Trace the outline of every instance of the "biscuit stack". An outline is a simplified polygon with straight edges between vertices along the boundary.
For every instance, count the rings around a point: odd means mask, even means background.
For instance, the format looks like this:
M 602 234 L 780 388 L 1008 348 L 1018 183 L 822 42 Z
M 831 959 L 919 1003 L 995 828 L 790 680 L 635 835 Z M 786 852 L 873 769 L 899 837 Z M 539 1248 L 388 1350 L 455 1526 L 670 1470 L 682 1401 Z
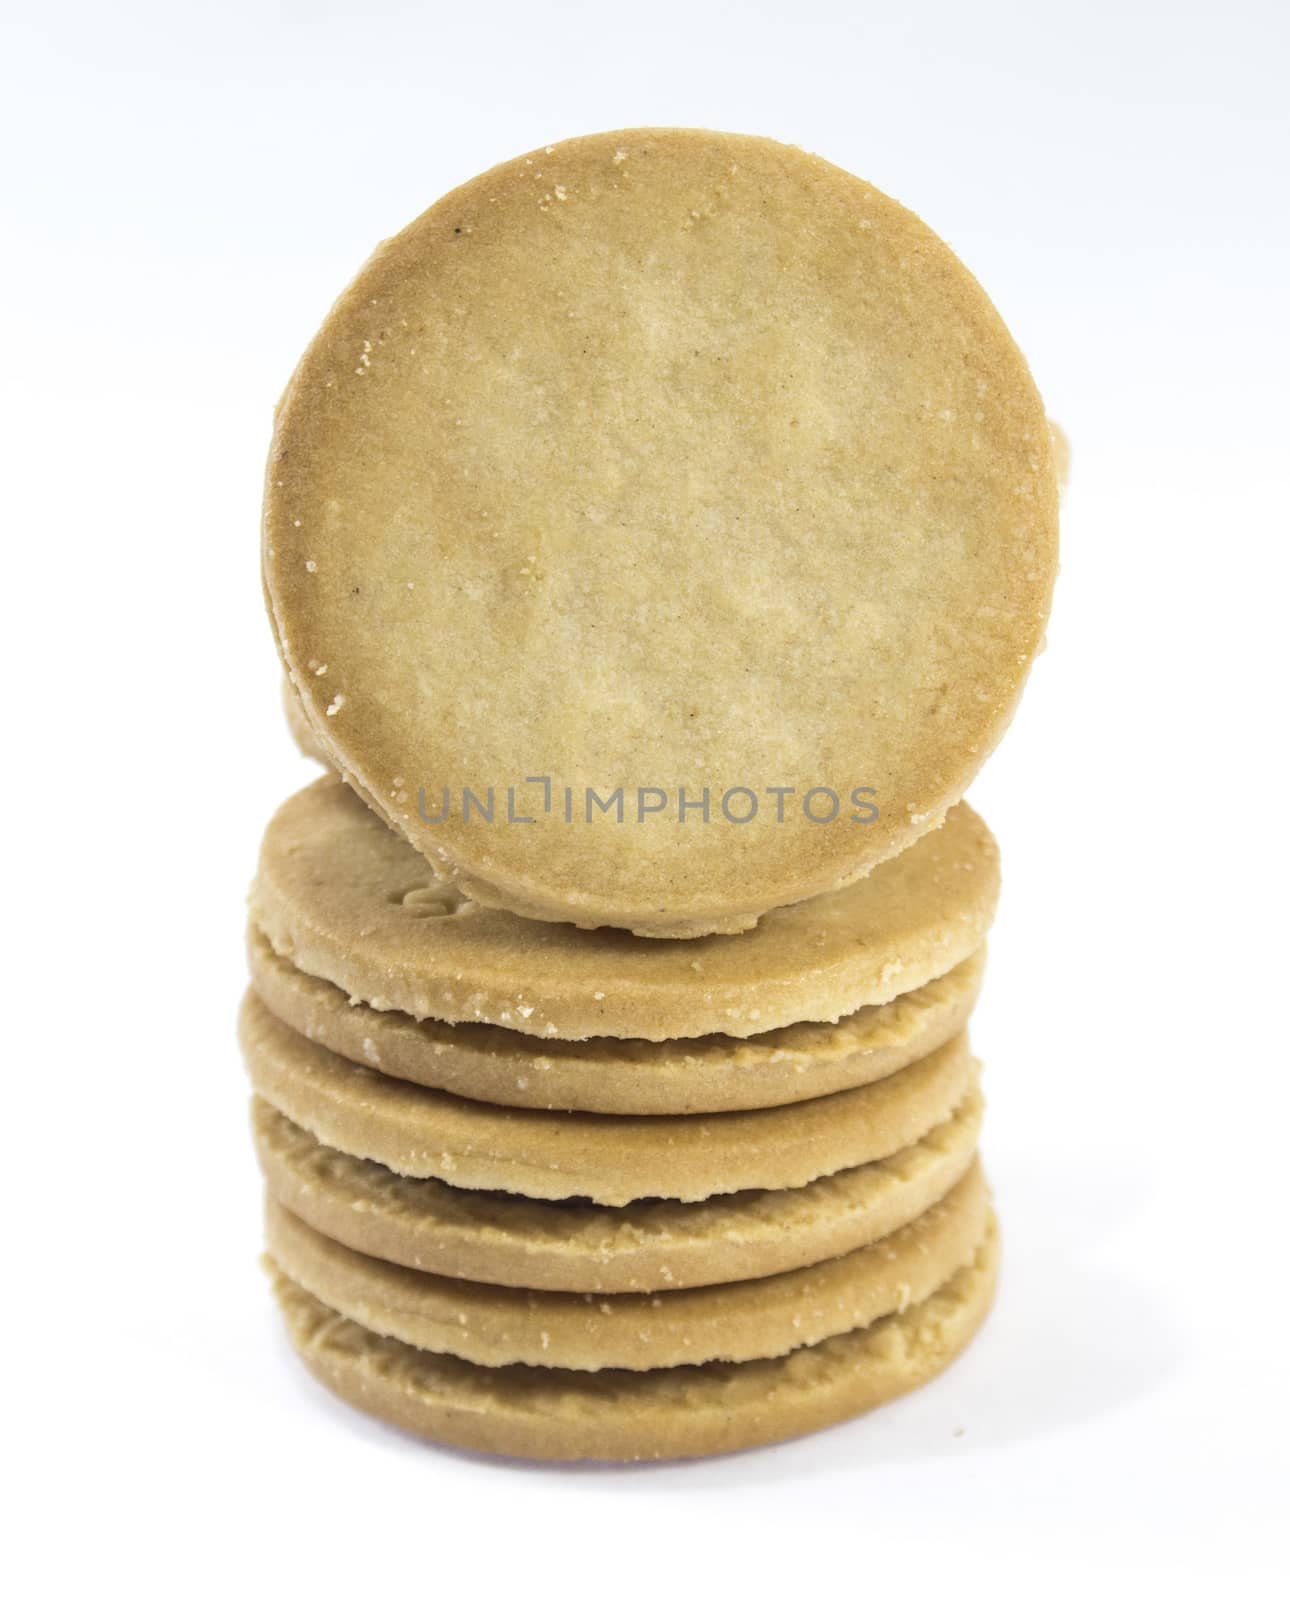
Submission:
M 1055 487 L 1048 428 L 1025 366 L 981 291 L 938 239 L 877 191 L 797 150 L 738 136 L 651 130 L 581 139 L 518 159 L 451 194 L 379 252 L 333 310 L 280 407 L 265 503 L 265 584 L 298 740 L 334 770 L 284 804 L 267 830 L 251 897 L 251 988 L 240 1019 L 268 1200 L 268 1257 L 290 1338 L 318 1379 L 363 1410 L 450 1445 L 535 1457 L 623 1459 L 700 1455 L 786 1438 L 861 1412 L 934 1376 L 970 1341 L 992 1299 L 998 1240 L 977 1152 L 983 1102 L 966 1034 L 1000 882 L 994 839 L 960 796 L 1010 717 L 1047 615 L 1055 552 Z

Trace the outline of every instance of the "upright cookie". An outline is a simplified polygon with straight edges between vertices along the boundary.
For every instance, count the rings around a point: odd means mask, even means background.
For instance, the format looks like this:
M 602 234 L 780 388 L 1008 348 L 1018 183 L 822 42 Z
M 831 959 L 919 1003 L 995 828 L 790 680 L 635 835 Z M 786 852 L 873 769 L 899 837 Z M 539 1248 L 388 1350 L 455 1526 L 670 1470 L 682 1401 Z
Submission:
M 485 1022 L 539 1037 L 577 1040 L 598 1036 L 660 1041 L 717 1033 L 742 1038 L 801 1021 L 835 1021 L 863 1006 L 880 1005 L 942 976 L 980 948 L 993 916 L 999 891 L 998 851 L 986 825 L 965 803 L 955 807 L 941 827 L 848 888 L 766 914 L 757 927 L 740 936 L 681 941 L 641 940 L 615 929 L 583 930 L 483 907 L 435 876 L 423 859 L 335 776 L 320 779 L 285 802 L 267 828 L 250 899 L 252 921 L 279 956 L 373 1008 L 450 1022 Z
M 267 474 L 262 570 L 277 641 L 318 744 L 384 817 L 474 899 L 539 918 L 686 936 L 747 928 L 766 910 L 837 889 L 913 843 L 957 801 L 1009 722 L 1046 623 L 1055 568 L 1057 491 L 1049 429 L 1028 369 L 988 299 L 954 254 L 914 216 L 867 184 L 810 154 L 763 139 L 688 130 L 635 130 L 568 141 L 507 163 L 456 189 L 378 250 L 333 308 L 293 376 L 280 406 Z

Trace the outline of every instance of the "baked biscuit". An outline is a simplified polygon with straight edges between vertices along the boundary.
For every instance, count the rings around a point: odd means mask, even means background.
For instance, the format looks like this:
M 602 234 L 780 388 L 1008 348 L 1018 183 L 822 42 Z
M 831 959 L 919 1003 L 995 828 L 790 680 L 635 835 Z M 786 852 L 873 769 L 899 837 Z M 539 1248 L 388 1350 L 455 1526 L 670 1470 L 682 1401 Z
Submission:
M 266 1210 L 266 1248 L 282 1272 L 329 1307 L 372 1331 L 435 1353 L 455 1355 L 483 1366 L 528 1365 L 577 1370 L 652 1370 L 663 1367 L 773 1357 L 869 1323 L 924 1299 L 973 1257 L 986 1231 L 990 1197 L 978 1163 L 948 1195 L 897 1232 L 847 1255 L 773 1277 L 705 1288 L 606 1297 L 503 1288 L 411 1271 L 350 1250 L 316 1232 L 271 1199 Z
M 581 1196 L 612 1207 L 650 1196 L 691 1201 L 751 1187 L 787 1188 L 895 1153 L 948 1119 L 976 1080 L 977 1068 L 964 1033 L 889 1078 L 833 1095 L 774 1108 L 672 1117 L 635 1117 L 494 1107 L 381 1075 L 316 1045 L 275 1018 L 250 991 L 243 1004 L 238 1031 L 254 1091 L 324 1142 L 409 1177 L 435 1177 L 464 1188 L 496 1190 L 555 1200 Z
M 979 284 L 931 229 L 875 188 L 814 155 L 766 139 L 683 129 L 639 129 L 570 140 L 501 165 L 453 191 L 376 252 L 334 306 L 291 379 L 279 408 L 266 478 L 262 573 L 278 644 L 317 744 L 386 820 L 473 899 L 541 919 L 685 937 L 746 929 L 766 910 L 837 889 L 914 843 L 955 805 L 1009 723 L 1045 628 L 1056 565 L 1057 489 L 1048 421 L 1025 362 Z
M 998 1235 L 993 1225 L 973 1260 L 922 1301 L 864 1328 L 835 1336 L 778 1358 L 666 1368 L 647 1372 L 573 1372 L 519 1365 L 490 1369 L 449 1355 L 435 1355 L 375 1333 L 333 1311 L 277 1271 L 274 1284 L 290 1340 L 313 1375 L 343 1400 L 385 1421 L 444 1444 L 480 1451 L 550 1460 L 643 1460 L 711 1455 L 796 1437 L 862 1413 L 923 1384 L 941 1372 L 970 1342 L 990 1308 L 998 1272 Z
M 945 1196 L 969 1168 L 978 1142 L 984 1102 L 974 1086 L 949 1117 L 916 1142 L 890 1156 L 789 1189 L 750 1189 L 701 1201 L 643 1200 L 618 1207 L 534 1200 L 510 1194 L 460 1189 L 436 1179 L 405 1178 L 379 1164 L 330 1148 L 256 1096 L 251 1118 L 257 1155 L 270 1195 L 317 1230 L 355 1250 L 421 1271 L 509 1286 L 597 1294 L 654 1291 L 768 1276 L 845 1254 L 899 1229 Z
M 279 956 L 373 1008 L 450 1022 L 484 1022 L 543 1038 L 611 1037 L 658 1041 L 722 1034 L 740 1039 L 801 1021 L 834 1021 L 864 1006 L 884 1004 L 945 974 L 980 949 L 993 917 L 999 890 L 999 852 L 984 822 L 964 803 L 954 808 L 943 826 L 848 888 L 769 913 L 748 934 L 683 941 L 640 940 L 613 928 L 591 931 L 536 921 L 480 906 L 434 875 L 421 856 L 332 775 L 295 794 L 279 809 L 266 830 L 250 898 L 251 921 Z
M 332 1051 L 391 1076 L 494 1104 L 551 1110 L 581 1110 L 615 1114 L 677 1114 L 757 1108 L 812 1098 L 875 1081 L 930 1053 L 966 1026 L 984 974 L 984 950 L 922 987 L 879 1006 L 867 1006 L 835 1023 L 798 1023 L 741 1041 L 717 1034 L 694 1040 L 649 1042 L 603 1038 L 580 1041 L 541 1040 L 487 1024 L 446 1024 L 355 1003 L 334 984 L 305 974 L 275 953 L 261 934 L 250 929 L 248 951 L 253 987 L 264 1005 L 289 1026 Z

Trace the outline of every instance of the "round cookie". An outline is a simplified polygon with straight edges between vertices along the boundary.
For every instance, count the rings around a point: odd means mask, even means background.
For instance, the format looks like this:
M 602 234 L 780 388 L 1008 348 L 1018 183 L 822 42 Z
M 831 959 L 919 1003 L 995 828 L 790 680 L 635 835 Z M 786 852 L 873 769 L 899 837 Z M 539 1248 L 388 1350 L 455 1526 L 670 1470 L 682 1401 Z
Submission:
M 841 1171 L 795 1189 L 742 1191 L 701 1201 L 642 1200 L 617 1208 L 454 1188 L 438 1180 L 401 1177 L 378 1163 L 347 1155 L 317 1140 L 257 1095 L 251 1117 L 257 1155 L 270 1195 L 317 1230 L 357 1251 L 421 1271 L 516 1287 L 605 1294 L 684 1288 L 772 1275 L 854 1251 L 902 1227 L 948 1193 L 970 1167 L 979 1137 L 984 1103 L 975 1084 L 949 1117 L 916 1143 L 876 1162 Z
M 266 1211 L 266 1247 L 271 1258 L 290 1279 L 328 1306 L 372 1331 L 432 1352 L 453 1355 L 483 1366 L 528 1365 L 592 1371 L 608 1368 L 642 1371 L 674 1366 L 772 1357 L 870 1323 L 923 1300 L 973 1257 L 985 1234 L 989 1213 L 989 1192 L 978 1162 L 943 1200 L 893 1234 L 850 1254 L 775 1277 L 659 1294 L 627 1294 L 608 1298 L 503 1288 L 415 1272 L 352 1251 L 314 1231 L 271 1199 Z
M 999 854 L 987 827 L 967 805 L 957 805 L 940 828 L 851 887 L 769 913 L 743 936 L 682 941 L 640 940 L 616 929 L 580 930 L 565 924 L 536 922 L 480 906 L 443 881 L 339 779 L 330 775 L 295 794 L 279 809 L 266 830 L 250 898 L 251 920 L 279 956 L 371 1007 L 447 1022 L 486 1022 L 544 1038 L 612 1037 L 659 1041 L 717 1033 L 740 1038 L 803 1021 L 830 1021 L 915 990 L 958 965 L 980 948 L 992 920 L 999 891 Z
M 239 1035 L 254 1090 L 325 1143 L 414 1178 L 434 1177 L 463 1188 L 498 1190 L 546 1200 L 584 1197 L 612 1207 L 645 1197 L 697 1200 L 750 1187 L 785 1188 L 892 1154 L 949 1118 L 974 1081 L 977 1068 L 963 1034 L 891 1077 L 839 1094 L 777 1108 L 673 1117 L 632 1117 L 494 1107 L 390 1078 L 340 1058 L 281 1023 L 249 990 L 239 1018 Z
M 684 129 L 633 130 L 571 140 L 497 167 L 452 192 L 376 252 L 336 303 L 296 370 L 279 407 L 266 478 L 262 572 L 279 647 L 319 744 L 390 823 L 474 899 L 538 918 L 684 937 L 745 929 L 768 909 L 835 889 L 909 846 L 957 801 L 1008 725 L 1045 628 L 1056 564 L 1057 492 L 1048 422 L 1025 362 L 980 286 L 935 233 L 880 191 L 812 154 L 764 139 Z
M 247 947 L 253 985 L 261 1001 L 283 1022 L 328 1049 L 388 1075 L 488 1103 L 538 1109 L 665 1115 L 761 1108 L 825 1095 L 883 1078 L 933 1051 L 967 1026 L 984 974 L 984 950 L 920 989 L 879 1006 L 864 1007 L 835 1024 L 798 1023 L 741 1041 L 715 1034 L 693 1041 L 650 1042 L 633 1040 L 543 1041 L 486 1024 L 447 1024 L 357 1004 L 327 980 L 310 977 L 274 953 L 264 937 L 251 928 Z
M 315 1377 L 340 1398 L 370 1414 L 440 1443 L 480 1451 L 539 1459 L 642 1460 L 710 1455 L 795 1437 L 867 1411 L 926 1382 L 943 1370 L 966 1347 L 988 1313 L 998 1276 L 998 1235 L 993 1223 L 974 1259 L 922 1301 L 862 1329 L 839 1334 L 781 1357 L 735 1363 L 716 1362 L 644 1372 L 571 1372 L 519 1365 L 489 1369 L 453 1356 L 431 1354 L 371 1332 L 328 1308 L 278 1272 L 274 1284 L 292 1344 Z

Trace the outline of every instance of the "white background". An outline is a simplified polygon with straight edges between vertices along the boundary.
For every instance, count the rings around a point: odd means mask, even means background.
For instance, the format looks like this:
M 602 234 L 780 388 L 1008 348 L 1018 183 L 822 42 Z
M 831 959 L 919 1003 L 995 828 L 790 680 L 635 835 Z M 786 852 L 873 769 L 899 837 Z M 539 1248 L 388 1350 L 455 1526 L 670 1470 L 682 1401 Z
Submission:
M 291 1592 L 630 1593 L 992 1592 L 1020 1596 L 1243 1580 L 1250 1595 L 1272 1590 L 1286 1465 L 1284 642 L 1286 622 L 1286 11 L 1272 4 L 735 4 L 123 4 L 7 5 L 0 91 L 5 180 L 3 485 L 6 1024 L 6 1445 L 17 1475 L 16 1594 Z M 987 1155 L 1005 1225 L 1006 1276 L 994 1320 L 962 1364 L 924 1393 L 814 1439 L 716 1462 L 640 1469 L 539 1469 L 435 1451 L 347 1412 L 296 1370 L 257 1267 L 259 1198 L 234 1035 L 245 887 L 269 810 L 314 773 L 287 742 L 257 583 L 257 503 L 273 402 L 317 320 L 371 247 L 456 183 L 499 160 L 571 134 L 642 124 L 704 125 L 796 141 L 865 176 L 918 211 L 956 248 L 999 304 L 1075 449 L 1051 639 L 1010 736 L 973 792 L 1005 851 L 1005 896 L 974 1040 L 988 1063 Z

